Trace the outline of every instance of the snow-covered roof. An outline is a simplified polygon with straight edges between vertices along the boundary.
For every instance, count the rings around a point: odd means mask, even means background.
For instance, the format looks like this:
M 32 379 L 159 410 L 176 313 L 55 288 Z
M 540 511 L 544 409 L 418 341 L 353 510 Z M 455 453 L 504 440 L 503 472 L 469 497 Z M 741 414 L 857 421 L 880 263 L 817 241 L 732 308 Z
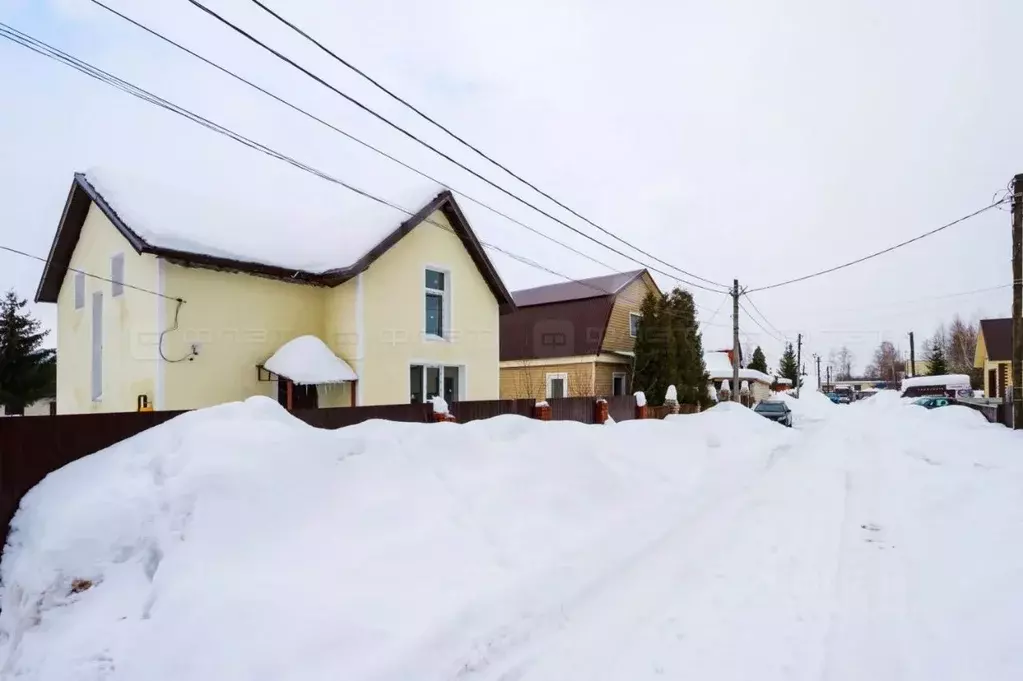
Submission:
M 902 392 L 912 387 L 946 386 L 951 387 L 969 387 L 971 383 L 969 376 L 960 374 L 951 374 L 949 375 L 925 376 L 909 378 L 903 380 L 901 386 Z
M 297 384 L 325 384 L 355 381 L 359 378 L 355 371 L 345 361 L 334 354 L 321 339 L 311 335 L 298 337 L 282 345 L 263 365 L 265 369 L 290 380 Z
M 173 177 L 153 179 L 108 168 L 93 168 L 85 172 L 85 178 L 109 205 L 125 225 L 149 245 L 159 248 L 318 273 L 352 265 L 410 217 L 406 213 L 366 198 L 341 187 L 315 179 L 288 185 L 286 195 L 247 191 L 242 183 L 194 188 L 185 181 L 175 182 Z M 445 189 L 436 183 L 411 180 L 382 197 L 415 213 Z
M 731 362 L 727 353 L 723 352 L 708 352 L 704 354 L 704 360 L 708 373 L 712 379 L 731 379 L 733 376 L 733 370 Z M 770 385 L 773 381 L 772 377 L 762 372 L 756 370 L 745 368 L 739 368 L 739 378 L 761 382 Z

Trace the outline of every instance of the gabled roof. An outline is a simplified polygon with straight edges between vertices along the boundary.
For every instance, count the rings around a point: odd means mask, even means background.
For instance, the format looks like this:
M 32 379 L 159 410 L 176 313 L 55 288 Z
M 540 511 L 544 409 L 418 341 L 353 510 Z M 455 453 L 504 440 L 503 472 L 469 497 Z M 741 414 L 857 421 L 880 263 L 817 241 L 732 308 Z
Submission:
M 520 290 L 512 293 L 516 305 L 520 307 L 594 298 L 616 294 L 646 272 L 642 269 L 633 271 L 583 279 Z
M 56 302 L 90 206 L 95 204 L 137 253 L 148 253 L 180 265 L 244 273 L 292 282 L 324 286 L 338 286 L 362 272 L 407 234 L 438 210 L 445 215 L 453 231 L 461 240 L 504 312 L 514 309 L 514 302 L 450 191 L 441 191 L 415 214 L 393 228 L 383 229 L 376 225 L 378 237 L 375 242 L 367 242 L 368 249 L 358 255 L 340 254 L 338 266 L 332 269 L 312 270 L 274 261 L 273 255 L 259 259 L 248 259 L 182 239 L 169 239 L 158 231 L 141 232 L 130 223 L 136 216 L 134 209 L 126 212 L 100 192 L 85 174 L 76 172 L 64 209 L 35 297 L 36 302 Z M 286 223 L 281 223 L 272 238 L 279 238 L 282 246 L 296 238 Z M 249 232 L 249 224 L 235 215 L 233 228 L 243 240 Z M 188 199 L 182 196 L 168 195 L 160 199 L 170 206 Z M 162 205 L 148 207 L 158 212 Z
M 500 357 L 502 361 L 537 359 L 599 354 L 617 295 L 635 280 L 648 275 L 644 269 L 516 291 L 512 294 L 516 305 L 515 313 L 502 316 L 500 323 Z
M 981 320 L 980 325 L 989 361 L 1012 361 L 1012 318 L 1007 318 Z

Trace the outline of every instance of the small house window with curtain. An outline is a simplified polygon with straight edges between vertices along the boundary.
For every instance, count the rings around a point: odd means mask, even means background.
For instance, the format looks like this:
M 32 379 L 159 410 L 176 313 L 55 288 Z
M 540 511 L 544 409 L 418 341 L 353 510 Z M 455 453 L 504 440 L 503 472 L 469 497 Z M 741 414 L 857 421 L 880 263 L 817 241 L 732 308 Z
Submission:
M 119 253 L 111 256 L 111 296 L 116 298 L 124 294 L 124 253 Z
M 630 336 L 634 338 L 638 336 L 638 330 L 640 321 L 642 317 L 639 313 L 630 313 L 629 320 Z
M 445 338 L 445 326 L 444 322 L 446 297 L 448 283 L 446 273 L 428 268 L 425 272 L 425 333 L 430 336 Z

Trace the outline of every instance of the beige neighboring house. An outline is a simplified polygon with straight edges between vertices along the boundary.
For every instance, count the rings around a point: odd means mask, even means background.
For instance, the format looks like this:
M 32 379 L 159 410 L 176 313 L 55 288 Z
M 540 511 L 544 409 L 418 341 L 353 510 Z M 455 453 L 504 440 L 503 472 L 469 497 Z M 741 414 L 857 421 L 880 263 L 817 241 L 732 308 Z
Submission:
M 976 349 L 974 368 L 982 370 L 985 397 L 993 398 L 1004 398 L 1012 392 L 1012 318 L 998 318 L 981 320 Z
M 55 399 L 51 397 L 42 399 L 25 406 L 23 416 L 44 416 L 56 414 Z M 6 408 L 0 404 L 0 417 L 9 416 L 6 412 Z
M 711 381 L 716 391 L 720 392 L 723 384 L 727 382 L 730 391 L 734 392 L 737 388 L 733 383 L 733 369 L 729 352 L 704 352 L 704 363 Z M 773 393 L 772 386 L 775 379 L 771 376 L 757 370 L 746 368 L 739 368 L 739 388 L 741 392 L 745 382 L 754 405 L 771 397 Z
M 100 171 L 75 174 L 35 299 L 57 305 L 57 413 L 131 411 L 144 403 L 157 410 L 192 409 L 264 394 L 296 408 L 406 403 L 441 394 L 449 400 L 497 399 L 499 392 L 499 315 L 515 305 L 452 195 L 435 187 L 420 191 L 418 200 L 399 203 L 419 211 L 412 217 L 323 182 L 330 194 L 312 196 L 198 197 L 167 186 Z M 248 204 L 275 201 L 276 215 Z M 317 207 L 317 218 L 305 216 Z
M 631 391 L 634 346 L 643 299 L 649 292 L 662 293 L 646 269 L 517 291 L 512 294 L 517 309 L 501 318 L 501 355 L 500 390 L 502 399 L 521 398 L 549 399 L 561 397 L 626 395 Z

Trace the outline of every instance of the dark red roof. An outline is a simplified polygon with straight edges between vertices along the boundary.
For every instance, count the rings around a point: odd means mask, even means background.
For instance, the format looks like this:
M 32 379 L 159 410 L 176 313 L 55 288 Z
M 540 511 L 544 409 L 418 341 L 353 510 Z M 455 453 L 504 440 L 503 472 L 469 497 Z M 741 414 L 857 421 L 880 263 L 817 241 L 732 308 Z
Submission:
M 981 331 L 983 335 L 989 361 L 1012 361 L 1012 318 L 1001 318 L 999 319 L 988 319 L 980 321 Z
M 645 272 L 645 270 L 632 271 L 554 284 L 511 292 L 516 305 L 520 307 L 600 297 L 616 294 Z
M 524 307 L 519 306 L 515 311 L 500 317 L 500 357 L 501 361 L 512 360 L 549 358 L 582 355 L 595 355 L 599 352 L 615 298 L 612 294 L 600 297 Z

